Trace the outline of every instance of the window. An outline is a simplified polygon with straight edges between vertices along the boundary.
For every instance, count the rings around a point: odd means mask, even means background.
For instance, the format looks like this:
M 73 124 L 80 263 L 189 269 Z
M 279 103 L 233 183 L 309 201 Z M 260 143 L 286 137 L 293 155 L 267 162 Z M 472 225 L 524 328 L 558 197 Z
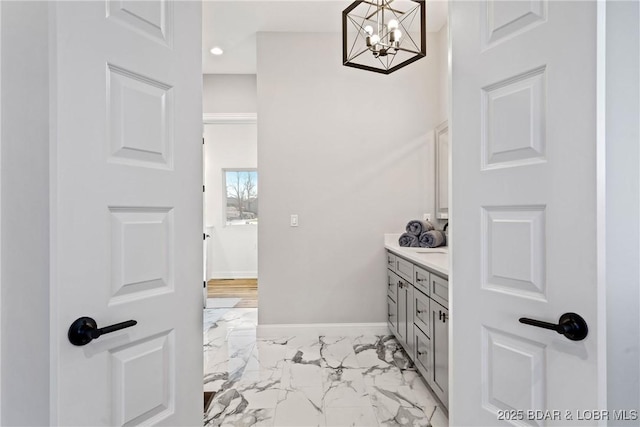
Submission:
M 235 225 L 258 224 L 258 178 L 256 170 L 249 169 L 235 170 L 224 170 L 224 180 L 226 199 L 226 225 Z

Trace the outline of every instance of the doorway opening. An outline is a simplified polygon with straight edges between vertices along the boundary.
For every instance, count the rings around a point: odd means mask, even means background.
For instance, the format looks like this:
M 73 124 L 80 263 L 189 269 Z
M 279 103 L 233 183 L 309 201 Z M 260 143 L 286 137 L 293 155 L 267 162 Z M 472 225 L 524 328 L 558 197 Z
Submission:
M 204 128 L 203 150 L 204 172 L 204 218 L 205 258 L 206 308 L 257 308 L 257 286 L 258 282 L 257 259 L 257 230 L 259 219 L 258 203 L 259 179 L 257 167 L 257 146 L 256 123 L 243 121 L 236 123 L 216 123 L 214 118 L 210 117 Z

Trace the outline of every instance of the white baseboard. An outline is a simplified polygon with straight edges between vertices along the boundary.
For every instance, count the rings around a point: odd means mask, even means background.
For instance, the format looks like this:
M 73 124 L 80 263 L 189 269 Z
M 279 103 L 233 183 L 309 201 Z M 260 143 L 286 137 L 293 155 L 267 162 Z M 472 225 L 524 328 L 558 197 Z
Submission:
M 391 334 L 388 327 L 387 323 L 382 322 L 380 323 L 339 323 L 317 324 L 276 324 L 258 325 L 256 333 L 258 338 L 269 338 L 293 336 L 317 336 L 321 335 L 328 336 L 345 336 L 376 335 L 386 335 Z
M 224 272 L 213 272 L 209 274 L 208 280 L 225 279 L 254 279 L 258 277 L 258 271 L 226 271 Z

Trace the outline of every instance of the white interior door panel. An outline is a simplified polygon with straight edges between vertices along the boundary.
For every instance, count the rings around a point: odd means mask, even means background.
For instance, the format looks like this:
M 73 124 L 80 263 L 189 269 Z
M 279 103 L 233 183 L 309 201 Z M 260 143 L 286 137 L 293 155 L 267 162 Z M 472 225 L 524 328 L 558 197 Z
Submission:
M 52 425 L 202 425 L 202 277 L 202 267 L 201 12 L 200 2 L 110 0 L 82 2 L 57 2 L 52 5 L 52 68 L 54 144 L 52 166 L 52 293 L 51 316 L 53 366 Z M 137 325 L 103 335 L 83 346 L 71 345 L 66 333 L 75 319 L 89 315 L 100 328 L 128 320 L 137 320 Z
M 578 420 L 578 410 L 601 410 L 606 385 L 600 376 L 604 362 L 600 351 L 604 346 L 599 308 L 598 270 L 597 209 L 597 65 L 598 7 L 595 1 L 453 1 L 450 7 L 452 59 L 452 209 L 452 367 L 451 425 L 561 425 L 594 422 Z M 588 336 L 575 342 L 556 332 L 519 323 L 521 317 L 556 323 L 562 313 L 579 313 L 588 323 Z M 546 411 L 560 411 L 558 417 L 543 419 Z

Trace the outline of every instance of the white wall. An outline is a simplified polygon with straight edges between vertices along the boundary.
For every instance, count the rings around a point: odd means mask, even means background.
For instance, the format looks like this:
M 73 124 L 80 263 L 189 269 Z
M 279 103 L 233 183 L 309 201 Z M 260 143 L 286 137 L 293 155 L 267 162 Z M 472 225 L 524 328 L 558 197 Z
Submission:
M 0 167 L 1 245 L 0 306 L 2 344 L 0 359 L 0 402 L 1 412 L 0 425 L 49 425 L 49 202 L 49 161 L 48 6 L 46 2 L 3 2 L 0 25 L 1 55 L 0 84 L 2 92 L 1 102 Z
M 256 75 L 237 75 L 205 74 L 203 77 L 203 113 L 255 113 L 257 109 Z
M 607 2 L 607 57 L 606 80 L 607 89 L 606 118 L 607 208 L 606 212 L 607 252 L 607 343 L 608 405 L 610 410 L 640 409 L 640 195 L 640 126 L 638 122 L 640 115 L 640 30 L 638 24 L 640 20 L 640 8 L 637 2 L 617 2 Z M 628 422 L 610 421 L 608 425 L 637 425 L 638 420 Z
M 448 119 L 449 104 L 448 85 L 449 76 L 448 65 L 448 24 L 445 24 L 438 32 L 433 35 L 435 42 L 431 51 L 437 58 L 439 83 L 437 100 L 438 98 L 438 109 L 437 118 L 438 124 Z
M 257 134 L 256 123 L 252 124 L 210 124 L 205 126 L 205 205 L 207 233 L 211 236 L 208 240 L 207 253 L 207 279 L 218 278 L 257 278 L 257 233 L 258 225 L 246 225 L 226 226 L 226 193 L 223 185 L 223 168 L 257 168 Z
M 342 66 L 340 34 L 260 33 L 258 37 L 258 159 L 260 167 L 259 294 L 259 324 L 386 322 L 385 259 L 382 234 L 403 231 L 407 221 L 434 210 L 433 129 L 438 123 L 438 56 L 428 56 L 388 76 Z M 289 227 L 290 214 L 298 214 L 300 227 Z

